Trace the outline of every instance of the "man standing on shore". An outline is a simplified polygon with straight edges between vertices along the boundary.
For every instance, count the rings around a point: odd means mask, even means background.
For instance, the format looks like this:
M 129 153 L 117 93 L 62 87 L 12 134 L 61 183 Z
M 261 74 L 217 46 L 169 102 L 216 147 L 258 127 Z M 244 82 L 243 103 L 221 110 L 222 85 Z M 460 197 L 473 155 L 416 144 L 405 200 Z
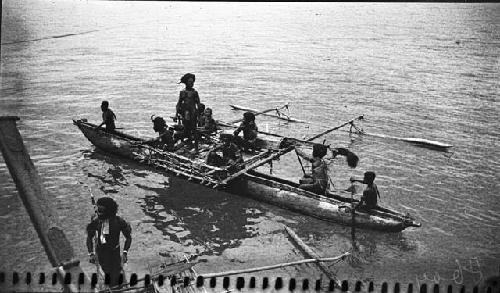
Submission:
M 109 286 L 112 287 L 118 285 L 120 275 L 122 271 L 122 263 L 127 263 L 127 254 L 132 242 L 131 233 L 131 228 L 129 223 L 120 217 L 116 215 L 118 207 L 117 203 L 111 197 L 103 197 L 98 199 L 97 204 L 97 217 L 91 220 L 87 227 L 87 246 L 89 254 L 89 261 L 94 264 L 97 260 L 104 273 L 109 275 L 110 281 Z M 124 235 L 125 239 L 123 254 L 120 257 L 120 243 L 119 245 L 120 232 Z M 97 237 L 95 252 L 94 251 L 93 238 Z

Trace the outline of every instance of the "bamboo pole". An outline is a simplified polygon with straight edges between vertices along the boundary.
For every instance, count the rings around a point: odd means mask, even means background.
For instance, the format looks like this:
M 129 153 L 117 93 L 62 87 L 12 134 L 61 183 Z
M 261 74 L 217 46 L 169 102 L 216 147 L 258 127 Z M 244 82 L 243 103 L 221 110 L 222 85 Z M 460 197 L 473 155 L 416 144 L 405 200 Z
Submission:
M 220 277 L 239 274 L 249 273 L 262 271 L 285 267 L 310 263 L 334 262 L 341 260 L 345 257 L 351 253 L 347 252 L 339 256 L 328 258 L 313 258 L 295 261 L 291 262 L 287 262 L 273 265 L 258 267 L 246 269 L 226 271 L 227 272 L 211 273 L 202 275 L 203 278 L 209 278 Z
M 16 122 L 20 117 L 4 116 L 0 118 L 0 148 L 7 166 L 15 183 L 20 197 L 30 217 L 32 223 L 44 248 L 50 262 L 52 266 L 57 268 L 56 270 L 61 284 L 64 284 L 64 278 L 66 273 L 71 272 L 72 275 L 78 275 L 83 272 L 79 265 L 79 261 L 75 257 L 74 251 L 59 222 L 58 217 L 51 204 L 52 199 L 43 187 L 42 181 L 24 145 L 23 140 L 17 128 Z M 79 290 L 72 284 L 64 285 L 65 291 L 76 292 Z M 91 284 L 87 275 L 85 283 Z
M 257 111 L 252 110 L 251 112 L 256 116 L 264 114 L 272 111 L 276 111 L 277 109 L 277 107 L 272 108 L 268 109 L 259 112 Z M 240 122 L 244 120 L 243 118 L 240 118 L 229 122 L 229 124 L 235 124 Z M 230 105 L 233 109 L 238 110 L 244 110 L 236 106 Z
M 326 130 L 308 139 L 307 141 L 311 141 L 322 136 L 347 125 L 352 123 L 356 120 L 361 120 L 363 119 L 363 115 L 362 115 L 355 118 L 341 124 L 332 128 Z
M 293 243 L 308 257 L 315 259 L 320 259 L 320 256 L 315 252 L 300 239 L 293 230 L 288 227 L 285 226 L 285 230 L 288 234 L 292 240 Z M 316 264 L 321 271 L 330 279 L 334 281 L 336 286 L 341 287 L 341 285 L 335 274 L 325 265 L 321 262 L 317 262 Z M 345 256 L 349 254 L 349 253 L 342 255 Z
M 288 103 L 283 106 L 279 108 L 278 107 L 260 112 L 257 110 L 240 106 L 236 105 L 229 105 L 235 110 L 248 111 L 253 113 L 256 115 L 261 115 L 268 116 L 283 120 L 290 122 L 307 123 L 307 121 L 302 120 L 289 117 L 282 117 L 279 115 L 267 114 L 267 113 L 272 111 L 273 110 L 277 110 L 281 109 L 286 108 L 288 107 Z

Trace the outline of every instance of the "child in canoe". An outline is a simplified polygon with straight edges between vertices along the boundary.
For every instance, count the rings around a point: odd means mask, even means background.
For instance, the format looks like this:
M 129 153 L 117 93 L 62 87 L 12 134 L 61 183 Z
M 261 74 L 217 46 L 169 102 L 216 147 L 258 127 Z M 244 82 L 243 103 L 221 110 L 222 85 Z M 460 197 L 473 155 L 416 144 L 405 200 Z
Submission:
M 212 114 L 212 109 L 207 107 L 204 111 L 203 115 L 201 116 L 200 117 L 198 124 L 198 132 L 202 135 L 210 135 L 216 132 L 217 128 L 217 124 L 215 120 L 213 119 Z

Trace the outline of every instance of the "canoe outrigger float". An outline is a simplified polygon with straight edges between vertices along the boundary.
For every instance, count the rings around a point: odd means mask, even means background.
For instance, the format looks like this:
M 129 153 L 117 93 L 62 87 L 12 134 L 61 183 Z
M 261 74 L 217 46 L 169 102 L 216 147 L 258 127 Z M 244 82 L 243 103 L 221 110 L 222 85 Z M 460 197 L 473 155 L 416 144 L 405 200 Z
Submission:
M 399 137 L 380 134 L 367 132 L 362 129 L 358 127 L 353 123 L 351 123 L 349 131 L 351 133 L 353 133 L 381 138 L 394 140 L 406 142 L 414 145 L 431 149 L 439 151 L 447 151 L 454 146 L 450 144 L 428 139 L 412 137 Z M 308 123 L 307 121 L 297 119 L 289 117 L 290 116 L 280 110 L 284 109 L 288 110 L 288 104 L 281 107 L 277 107 L 269 109 L 263 111 L 259 111 L 255 109 L 236 105 L 229 105 L 234 110 L 247 111 L 255 114 L 256 115 L 261 115 L 274 117 L 278 119 L 288 121 L 286 122 Z M 269 135 L 273 135 L 272 133 L 268 133 L 260 131 L 258 132 Z M 225 124 L 223 126 L 229 126 L 231 125 Z
M 346 225 L 398 233 L 408 227 L 418 227 L 422 226 L 411 217 L 386 208 L 378 207 L 369 212 L 363 211 L 355 211 L 355 217 L 352 217 L 351 203 L 357 200 L 352 200 L 350 193 L 343 191 L 334 192 L 329 191 L 324 195 L 320 195 L 298 188 L 298 184 L 281 178 L 255 171 L 254 169 L 277 158 L 295 146 L 284 145 L 278 141 L 263 141 L 264 147 L 260 153 L 252 155 L 246 158 L 244 164 L 240 169 L 220 168 L 206 164 L 203 158 L 213 145 L 213 140 L 208 146 L 201 143 L 198 154 L 180 154 L 141 144 L 146 140 L 118 131 L 111 133 L 101 129 L 96 129 L 96 125 L 83 120 L 72 120 L 90 142 L 98 148 L 106 152 L 130 159 L 168 172 L 177 176 L 206 186 L 223 190 L 238 195 L 249 197 L 320 219 Z M 356 118 L 341 125 L 349 125 Z

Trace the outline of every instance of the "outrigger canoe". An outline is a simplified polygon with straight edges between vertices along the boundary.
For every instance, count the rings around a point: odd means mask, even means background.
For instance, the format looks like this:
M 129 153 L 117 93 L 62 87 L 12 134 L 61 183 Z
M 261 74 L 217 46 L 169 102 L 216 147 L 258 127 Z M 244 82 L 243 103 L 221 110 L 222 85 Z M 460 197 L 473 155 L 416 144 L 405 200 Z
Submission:
M 390 209 L 379 207 L 368 212 L 355 210 L 354 217 L 350 208 L 351 200 L 350 193 L 343 191 L 332 192 L 322 195 L 299 189 L 297 183 L 293 182 L 252 170 L 247 171 L 225 185 L 217 185 L 218 180 L 214 177 L 206 174 L 222 173 L 223 169 L 205 164 L 202 158 L 186 156 L 148 146 L 140 145 L 145 140 L 119 131 L 111 133 L 101 129 L 96 129 L 96 125 L 88 122 L 84 119 L 72 121 L 79 128 L 87 139 L 96 147 L 108 153 L 131 159 L 140 163 L 156 167 L 174 175 L 203 185 L 215 187 L 233 194 L 248 197 L 323 220 L 345 225 L 390 232 L 398 232 L 410 227 L 420 227 L 421 225 L 411 217 Z

